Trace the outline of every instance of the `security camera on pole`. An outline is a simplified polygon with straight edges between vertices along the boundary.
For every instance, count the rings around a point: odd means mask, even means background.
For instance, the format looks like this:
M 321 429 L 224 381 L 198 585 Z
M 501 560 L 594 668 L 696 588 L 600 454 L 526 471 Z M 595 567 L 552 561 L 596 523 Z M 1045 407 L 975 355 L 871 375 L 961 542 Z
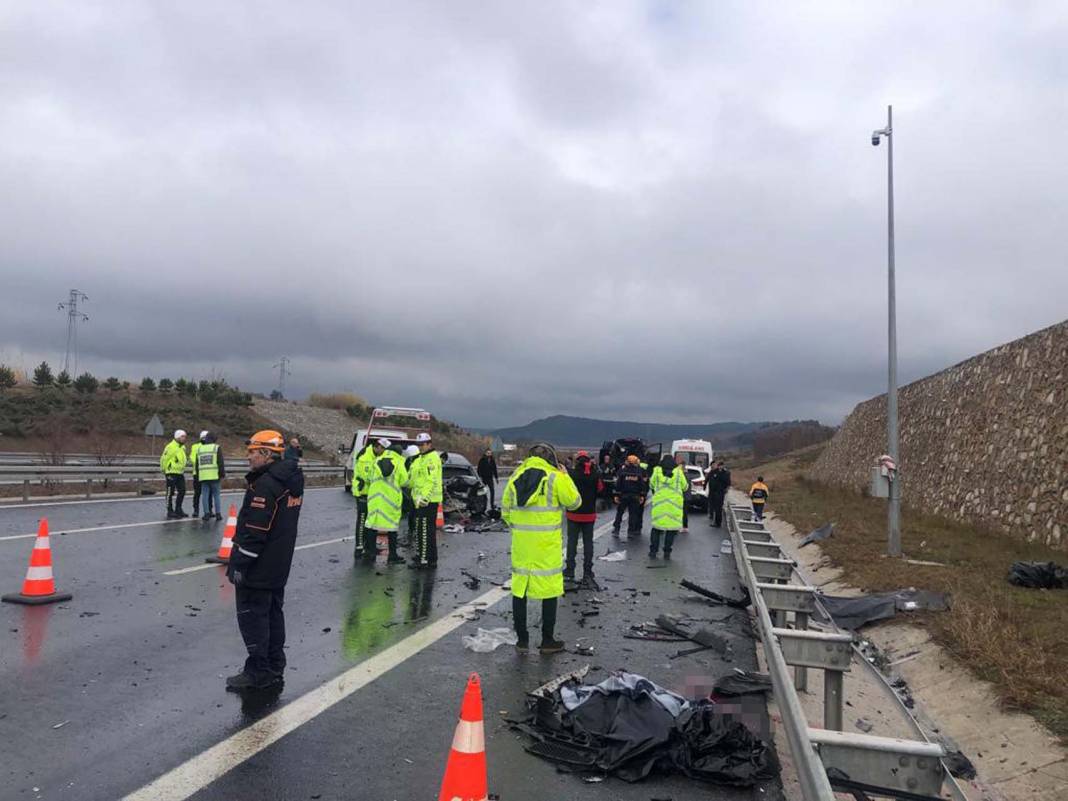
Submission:
M 887 411 L 888 455 L 894 464 L 896 473 L 900 468 L 898 423 L 896 319 L 894 216 L 893 167 L 892 106 L 888 106 L 887 126 L 872 132 L 871 140 L 872 146 L 878 146 L 882 137 L 887 139 L 888 165 L 888 378 Z M 888 556 L 900 557 L 902 553 L 900 531 L 900 476 L 896 475 L 890 482 L 888 502 Z

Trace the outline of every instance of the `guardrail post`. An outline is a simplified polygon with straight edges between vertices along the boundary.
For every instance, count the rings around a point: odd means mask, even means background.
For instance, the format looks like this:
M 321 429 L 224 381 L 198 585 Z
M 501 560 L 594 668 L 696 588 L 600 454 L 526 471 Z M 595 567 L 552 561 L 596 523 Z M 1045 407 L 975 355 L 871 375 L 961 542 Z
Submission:
M 826 669 L 824 673 L 824 728 L 837 731 L 843 731 L 843 688 L 844 680 L 843 673 L 839 671 Z
M 803 691 L 807 691 L 807 668 L 803 666 L 795 666 L 795 674 L 794 681 L 795 689 Z M 808 613 L 799 611 L 795 613 L 795 628 L 798 630 L 807 630 L 808 626 Z
M 30 492 L 29 487 L 30 483 L 30 479 L 23 479 L 22 498 L 24 502 L 29 502 Z
M 91 498 L 92 490 L 92 479 L 87 477 L 86 482 L 86 493 L 85 497 L 88 499 Z

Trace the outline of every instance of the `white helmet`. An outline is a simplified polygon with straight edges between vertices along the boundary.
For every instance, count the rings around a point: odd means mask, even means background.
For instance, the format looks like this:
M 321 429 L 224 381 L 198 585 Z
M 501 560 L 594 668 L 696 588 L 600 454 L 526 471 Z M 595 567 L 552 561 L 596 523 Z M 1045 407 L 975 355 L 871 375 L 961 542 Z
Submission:
M 175 440 L 177 440 L 186 437 L 187 433 L 181 429 L 176 429 L 173 436 Z
M 419 454 L 419 447 L 413 444 L 406 447 L 403 454 L 406 457 L 411 457 L 415 456 Z

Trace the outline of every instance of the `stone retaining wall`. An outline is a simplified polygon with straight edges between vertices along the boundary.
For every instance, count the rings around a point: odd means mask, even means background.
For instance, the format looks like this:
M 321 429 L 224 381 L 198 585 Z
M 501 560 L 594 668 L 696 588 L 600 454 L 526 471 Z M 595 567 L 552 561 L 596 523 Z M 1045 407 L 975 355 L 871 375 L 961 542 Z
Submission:
M 1068 550 L 1068 336 L 1068 320 L 999 347 L 906 386 L 899 391 L 899 416 L 901 431 L 901 471 L 903 502 L 956 520 L 980 523 L 1013 535 Z M 862 490 L 869 486 L 871 464 L 886 448 L 886 395 L 858 404 L 810 471 L 812 479 Z

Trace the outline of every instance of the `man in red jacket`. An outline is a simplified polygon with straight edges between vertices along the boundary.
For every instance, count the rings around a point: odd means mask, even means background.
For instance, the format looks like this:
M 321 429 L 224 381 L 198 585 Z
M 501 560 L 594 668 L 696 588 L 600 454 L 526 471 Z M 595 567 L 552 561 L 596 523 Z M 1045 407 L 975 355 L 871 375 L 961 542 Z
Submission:
M 576 510 L 567 512 L 568 523 L 566 557 L 564 580 L 574 581 L 578 541 L 581 534 L 583 546 L 583 574 L 581 582 L 583 586 L 595 586 L 593 566 L 593 531 L 596 518 L 596 500 L 599 492 L 603 491 L 603 483 L 597 467 L 591 460 L 587 451 L 579 451 L 575 462 L 569 469 L 569 473 L 579 491 L 581 498 L 581 504 Z

